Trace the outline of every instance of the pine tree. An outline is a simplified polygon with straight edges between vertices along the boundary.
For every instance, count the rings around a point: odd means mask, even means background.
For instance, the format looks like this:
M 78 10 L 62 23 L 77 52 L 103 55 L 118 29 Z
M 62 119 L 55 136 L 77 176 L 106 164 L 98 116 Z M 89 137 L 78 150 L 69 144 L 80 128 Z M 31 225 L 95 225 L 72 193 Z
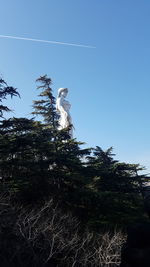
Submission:
M 2 103 L 3 99 L 4 101 L 8 95 L 10 95 L 12 99 L 13 96 L 20 96 L 19 93 L 18 93 L 16 88 L 9 86 L 7 84 L 4 80 L 0 78 L 0 103 Z M 0 118 L 3 118 L 3 113 L 6 112 L 10 112 L 11 110 L 6 106 L 1 104 L 1 105 L 0 106 Z
M 21 195 L 25 192 L 27 192 L 23 195 L 27 198 L 39 198 L 46 196 L 48 192 L 52 177 L 51 173 L 49 169 L 49 165 L 54 163 L 54 159 L 53 150 L 54 152 L 52 137 L 50 129 L 43 129 L 42 125 L 38 122 L 34 122 L 33 119 L 29 120 L 25 118 L 13 118 L 8 120 L 3 120 L 0 125 L 0 167 L 1 177 L 3 184 L 3 189 L 7 187 L 9 191 L 18 193 Z
M 90 194 L 91 203 L 89 200 L 89 208 L 91 216 L 89 223 L 94 227 L 100 224 L 119 224 L 117 225 L 125 224 L 129 222 L 140 220 L 144 220 L 146 217 L 144 210 L 143 199 L 141 195 L 141 188 L 140 183 L 146 181 L 147 179 L 145 175 L 138 175 L 137 172 L 143 169 L 137 164 L 133 164 L 123 163 L 118 161 L 113 158 L 112 147 L 104 151 L 98 146 L 93 150 L 92 156 L 88 157 L 87 166 L 88 176 L 91 177 L 90 183 L 89 185 L 94 193 L 92 199 Z
M 48 125 L 54 128 L 55 130 L 57 123 L 57 115 L 55 105 L 55 98 L 52 93 L 52 88 L 50 87 L 52 83 L 51 79 L 46 76 L 48 75 L 43 75 L 45 76 L 41 76 L 35 81 L 41 84 L 38 86 L 37 87 L 38 91 L 40 89 L 42 90 L 40 94 L 39 93 L 40 100 L 33 101 L 33 107 L 34 111 L 31 113 L 35 115 L 40 115 L 44 118 L 44 122 Z
M 88 167 L 92 169 L 95 182 L 95 186 L 101 190 L 105 191 L 130 192 L 134 192 L 139 189 L 139 177 L 141 176 L 137 176 L 137 172 L 143 169 L 137 164 L 131 164 L 119 162 L 118 160 L 114 160 L 114 158 L 112 158 L 116 155 L 112 153 L 113 148 L 111 147 L 105 151 L 103 151 L 98 145 L 93 151 L 93 156 L 89 157 L 88 158 Z

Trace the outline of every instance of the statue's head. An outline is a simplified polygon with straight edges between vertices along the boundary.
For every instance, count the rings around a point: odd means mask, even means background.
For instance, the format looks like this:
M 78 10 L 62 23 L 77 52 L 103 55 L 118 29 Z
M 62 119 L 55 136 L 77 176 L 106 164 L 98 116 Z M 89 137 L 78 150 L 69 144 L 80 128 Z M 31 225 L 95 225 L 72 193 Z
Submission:
M 64 96 L 65 97 L 66 96 L 68 92 L 68 88 L 59 88 L 58 91 L 58 97 Z

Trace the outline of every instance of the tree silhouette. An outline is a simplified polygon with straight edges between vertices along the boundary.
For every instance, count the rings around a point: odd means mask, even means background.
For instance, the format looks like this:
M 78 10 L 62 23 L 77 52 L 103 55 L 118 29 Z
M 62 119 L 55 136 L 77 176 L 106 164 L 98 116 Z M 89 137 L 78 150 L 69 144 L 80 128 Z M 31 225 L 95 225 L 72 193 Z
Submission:
M 2 79 L 0 77 L 0 103 L 2 103 L 2 101 L 6 99 L 8 95 L 9 96 L 10 94 L 11 98 L 14 96 L 20 96 L 18 92 L 17 93 L 17 89 L 11 86 L 8 86 L 6 82 Z M 3 113 L 5 112 L 9 112 L 11 111 L 6 105 L 0 104 L 0 118 L 3 118 Z

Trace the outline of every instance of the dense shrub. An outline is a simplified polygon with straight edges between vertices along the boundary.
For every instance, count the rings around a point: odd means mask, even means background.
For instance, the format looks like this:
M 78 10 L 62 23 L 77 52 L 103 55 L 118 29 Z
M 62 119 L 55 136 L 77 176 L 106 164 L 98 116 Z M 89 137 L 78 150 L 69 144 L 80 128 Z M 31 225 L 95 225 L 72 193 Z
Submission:
M 90 232 L 87 229 L 83 232 L 80 231 L 80 225 L 76 218 L 72 217 L 71 214 L 63 214 L 52 199 L 43 204 L 35 207 L 28 206 L 20 206 L 11 204 L 11 201 L 3 197 L 0 203 L 0 222 L 1 220 L 0 229 L 0 257 L 1 267 L 21 267 L 30 266 L 34 267 L 51 266 L 87 266 L 85 267 L 96 266 L 103 267 L 118 266 L 120 262 L 120 253 L 121 247 L 126 237 L 120 232 L 98 234 Z

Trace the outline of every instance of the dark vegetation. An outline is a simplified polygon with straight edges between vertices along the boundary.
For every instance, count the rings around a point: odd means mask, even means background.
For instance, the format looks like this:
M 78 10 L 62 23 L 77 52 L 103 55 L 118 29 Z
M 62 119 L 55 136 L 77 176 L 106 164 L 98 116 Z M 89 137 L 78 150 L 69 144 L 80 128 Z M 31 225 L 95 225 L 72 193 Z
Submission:
M 115 160 L 112 147 L 104 151 L 101 147 L 82 149 L 83 143 L 69 137 L 68 130 L 57 131 L 58 117 L 55 107 L 55 99 L 52 93 L 51 84 L 51 79 L 44 75 L 37 80 L 39 85 L 37 88 L 40 92 L 37 100 L 33 102 L 33 118 L 11 118 L 7 119 L 3 117 L 5 111 L 10 111 L 8 107 L 2 104 L 2 100 L 10 96 L 19 96 L 17 90 L 7 85 L 4 81 L 0 79 L 0 115 L 1 119 L 0 126 L 0 189 L 1 193 L 0 216 L 1 221 L 0 230 L 0 247 L 1 253 L 0 258 L 1 266 L 78 266 L 118 266 L 120 258 L 120 247 L 124 240 L 124 234 L 120 233 L 121 228 L 125 233 L 128 223 L 146 222 L 148 218 L 144 208 L 142 190 L 143 183 L 149 180 L 148 176 L 138 174 L 143 168 L 138 164 L 129 164 Z
M 127 232 L 127 239 L 125 244 L 123 245 L 121 253 L 121 263 L 120 267 L 149 267 L 150 265 L 150 223 L 144 223 L 140 224 L 135 224 L 129 227 L 128 231 Z

